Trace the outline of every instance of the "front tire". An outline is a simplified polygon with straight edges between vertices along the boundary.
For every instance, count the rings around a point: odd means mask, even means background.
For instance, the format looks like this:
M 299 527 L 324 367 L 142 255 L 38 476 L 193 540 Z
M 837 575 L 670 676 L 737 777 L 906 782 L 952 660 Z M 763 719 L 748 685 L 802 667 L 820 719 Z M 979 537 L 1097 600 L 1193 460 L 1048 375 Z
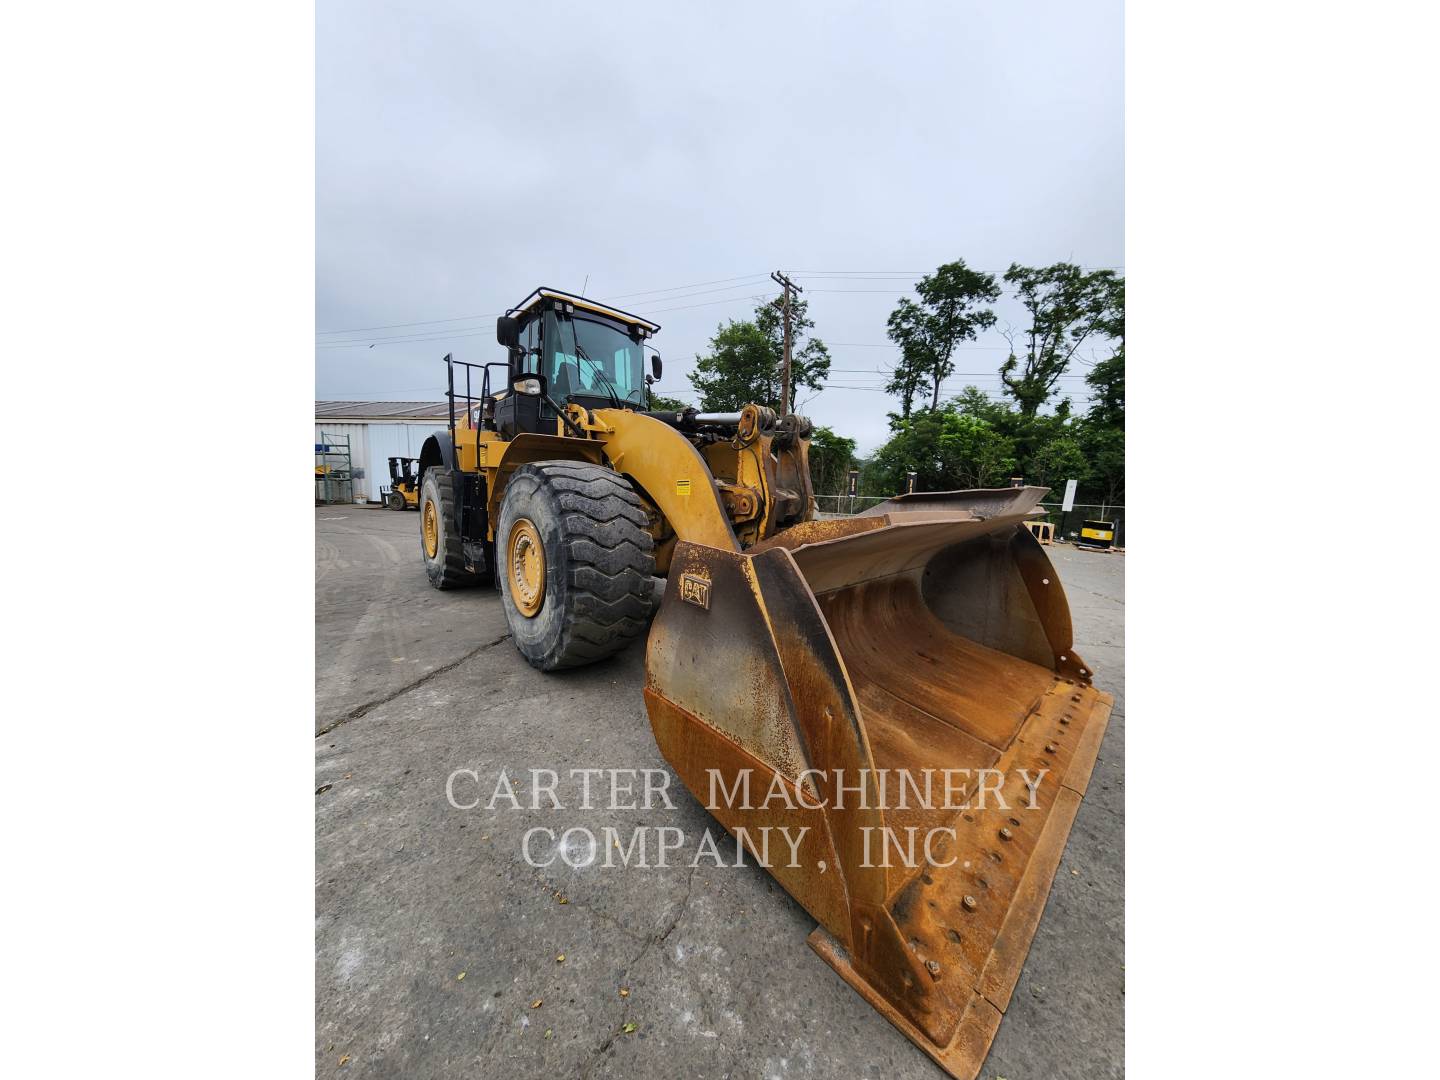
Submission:
M 405 509 L 405 501 L 402 495 L 397 492 L 391 491 L 386 498 L 386 504 L 388 509 L 395 511 L 399 511 Z
M 419 502 L 421 529 L 420 543 L 427 576 L 432 586 L 438 589 L 461 588 L 479 583 L 481 577 L 467 569 L 460 532 L 453 470 L 433 466 L 424 474 Z
M 555 461 L 523 465 L 509 478 L 501 505 L 495 545 L 497 575 L 505 602 L 505 613 L 515 645 L 531 665 L 545 671 L 586 665 L 616 653 L 644 634 L 654 610 L 652 583 L 654 560 L 646 510 L 630 484 L 612 469 L 586 463 Z

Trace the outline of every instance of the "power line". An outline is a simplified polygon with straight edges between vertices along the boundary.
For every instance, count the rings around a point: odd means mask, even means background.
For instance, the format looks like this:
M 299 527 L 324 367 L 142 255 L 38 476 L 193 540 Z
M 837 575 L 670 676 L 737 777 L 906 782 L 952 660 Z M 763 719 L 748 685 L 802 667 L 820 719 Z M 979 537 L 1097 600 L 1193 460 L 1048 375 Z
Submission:
M 998 370 L 987 372 L 951 372 L 948 377 L 975 377 L 996 378 L 1000 377 Z M 889 376 L 890 372 L 878 369 L 848 369 L 831 367 L 830 371 L 839 372 L 873 374 Z M 1082 374 L 1066 374 L 1059 375 L 1058 378 L 1083 379 L 1089 377 Z
M 754 301 L 758 303 L 768 301 L 770 297 L 757 294 L 727 298 L 678 307 L 669 308 L 651 309 L 648 314 L 660 314 L 671 311 L 688 310 L 694 308 L 741 301 Z
M 765 279 L 763 274 L 754 279 L 735 284 L 727 285 L 716 288 L 699 290 L 687 293 L 682 293 L 672 296 L 659 297 L 650 302 L 661 303 L 667 303 L 674 300 L 734 290 L 759 284 Z M 600 301 L 604 304 L 624 297 L 611 297 Z
M 498 317 L 503 311 L 454 317 L 356 328 L 317 331 L 317 335 L 325 336 L 350 333 L 359 333 L 382 329 L 391 329 L 466 321 L 474 319 Z M 683 290 L 727 283 L 747 283 L 763 281 L 766 277 L 765 273 L 759 273 L 664 288 L 615 295 L 604 298 L 603 303 L 639 296 L 645 296 L 661 293 L 679 292 Z M 659 297 L 657 302 L 683 298 L 678 296 Z M 710 289 L 705 291 L 712 292 L 725 291 L 722 289 Z M 698 292 L 688 295 L 703 295 Z M 736 284 L 729 287 L 740 287 Z
M 475 319 L 497 317 L 504 312 L 478 314 L 442 319 L 426 320 L 397 324 L 388 324 L 369 327 L 321 331 L 316 331 L 317 335 L 329 335 L 365 332 L 375 330 L 427 325 L 431 324 L 457 322 Z
M 884 386 L 869 384 L 859 384 L 827 382 L 820 384 L 820 389 L 836 389 L 857 390 L 890 393 Z M 701 395 L 702 391 L 697 390 L 692 387 L 678 387 L 664 391 L 656 391 L 664 396 L 675 396 L 681 394 Z M 1084 400 L 1095 396 L 1094 392 L 1083 392 L 1066 390 L 1059 393 L 1063 396 Z M 969 388 L 969 383 L 963 386 L 942 384 L 941 393 L 955 395 Z M 998 388 L 987 389 L 976 387 L 982 394 L 996 399 L 1010 397 Z M 805 384 L 807 389 L 815 389 L 809 384 Z
M 832 389 L 860 390 L 887 393 L 892 393 L 886 387 L 871 385 L 860 385 L 829 383 L 823 383 L 821 388 Z M 941 394 L 956 394 L 969 387 L 941 386 Z M 983 394 L 994 397 L 1005 396 L 1002 390 L 987 390 L 976 387 Z M 1077 392 L 1065 391 L 1063 396 L 1074 396 L 1084 399 L 1095 396 L 1091 393 L 1080 394 Z M 929 391 L 929 387 L 920 388 Z
M 883 281 L 922 277 L 934 271 L 804 271 L 791 271 L 795 274 L 830 280 L 866 280 Z M 767 277 L 763 272 L 614 295 L 603 298 L 607 302 L 642 296 L 652 296 L 663 293 L 677 293 L 687 289 L 699 289 L 707 286 L 758 281 Z M 317 331 L 317 335 L 324 336 L 468 321 L 474 319 L 497 317 L 504 312 L 489 312 L 462 316 L 351 328 Z M 1080 266 L 1083 271 L 1106 270 L 1124 270 L 1124 265 L 1108 266 Z M 884 290 L 813 290 L 825 292 L 884 292 Z M 1003 270 L 978 270 L 983 273 L 1004 274 Z M 659 297 L 663 300 L 677 299 L 681 297 Z
M 877 348 L 898 349 L 902 347 L 892 343 L 856 343 L 826 342 L 827 347 L 868 348 Z M 955 350 L 982 351 L 1007 351 L 1010 346 L 957 345 Z
M 435 331 L 422 334 L 401 336 L 369 340 L 363 339 L 347 342 L 316 344 L 316 349 L 359 348 L 383 347 L 399 344 L 442 342 L 478 336 L 488 336 L 494 332 L 487 328 L 470 331 L 454 332 Z M 727 303 L 746 301 L 762 302 L 768 298 L 760 295 L 748 295 L 668 308 L 653 309 L 646 313 L 653 315 Z
M 725 282 L 747 282 L 751 279 L 763 279 L 767 276 L 763 273 L 743 275 L 737 277 L 715 280 L 661 289 L 649 290 L 626 294 L 621 294 L 609 297 L 609 301 L 630 297 L 662 292 L 668 292 L 704 286 L 721 284 Z
M 489 328 L 461 328 L 456 331 L 435 330 L 371 339 L 357 339 L 353 341 L 321 343 L 316 348 L 367 347 L 371 344 L 385 344 L 411 342 L 444 341 L 456 338 L 487 335 L 491 332 Z M 688 310 L 700 307 L 743 301 L 767 302 L 771 297 L 757 294 L 739 296 L 668 308 L 652 309 L 647 314 L 661 314 L 671 311 Z M 889 343 L 824 342 L 829 348 L 868 348 L 899 349 L 900 346 Z M 1007 351 L 1010 346 L 960 345 L 955 347 L 957 351 Z
M 390 344 L 404 342 L 442 341 L 463 337 L 484 335 L 492 332 L 486 327 L 460 327 L 453 331 L 434 327 L 409 334 L 388 336 L 380 338 L 358 338 L 346 341 L 332 341 L 318 344 L 316 348 L 368 347 L 373 344 Z M 763 300 L 761 296 L 743 295 L 696 304 L 651 309 L 648 314 L 653 314 L 745 300 Z M 655 302 L 665 302 L 743 287 L 733 284 L 724 288 L 703 290 L 659 298 Z M 360 331 L 328 331 L 323 333 L 333 334 Z M 483 316 L 467 316 L 462 319 L 478 318 Z M 401 326 L 422 324 L 393 324 Z M 434 320 L 437 322 L 462 320 Z
M 472 337 L 493 335 L 494 331 L 489 329 L 447 334 L 442 332 L 433 337 L 417 336 L 409 336 L 380 339 L 368 342 L 363 340 L 353 342 L 333 343 L 324 343 L 316 345 L 316 349 L 359 348 L 384 347 L 397 344 L 432 343 Z
M 935 272 L 933 268 L 931 270 L 917 271 L 876 271 L 872 270 L 856 271 L 812 270 L 793 270 L 789 272 L 796 275 L 853 277 L 860 275 L 881 275 L 889 277 L 925 276 Z M 1124 270 L 1124 265 L 1081 266 L 1076 267 L 1083 271 L 1110 270 Z M 980 273 L 1001 274 L 1008 272 L 1008 266 L 1005 270 L 968 268 Z

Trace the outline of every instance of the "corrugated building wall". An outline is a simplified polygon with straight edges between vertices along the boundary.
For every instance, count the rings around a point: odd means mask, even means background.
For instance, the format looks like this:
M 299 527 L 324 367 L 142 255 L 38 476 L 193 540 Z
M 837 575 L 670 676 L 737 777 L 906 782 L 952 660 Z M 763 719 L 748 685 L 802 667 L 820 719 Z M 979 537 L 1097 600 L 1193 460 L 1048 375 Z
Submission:
M 445 403 L 387 402 L 332 402 L 316 401 L 315 444 L 349 437 L 352 469 L 363 470 L 363 479 L 356 479 L 353 489 L 373 503 L 381 500 L 380 488 L 389 486 L 388 457 L 418 457 L 425 439 L 435 431 L 445 429 L 448 423 Z M 426 414 L 418 416 L 382 415 L 402 409 Z M 367 412 L 381 415 L 363 416 Z

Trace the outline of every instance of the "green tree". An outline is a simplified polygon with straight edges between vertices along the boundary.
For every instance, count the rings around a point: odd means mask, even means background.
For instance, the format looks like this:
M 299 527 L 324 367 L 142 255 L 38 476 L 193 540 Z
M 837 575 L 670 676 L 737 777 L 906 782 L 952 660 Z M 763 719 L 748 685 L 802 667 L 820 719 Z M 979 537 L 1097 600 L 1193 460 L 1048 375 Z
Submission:
M 1006 333 L 1012 350 L 999 371 L 1007 393 L 1015 399 L 1023 415 L 1033 416 L 1050 397 L 1056 383 L 1081 345 L 1095 337 L 1114 337 L 1117 329 L 1123 344 L 1124 280 L 1108 269 L 1086 272 L 1071 263 L 1059 263 L 1043 268 L 1027 268 L 1013 263 L 1004 277 L 1028 313 L 1030 325 L 1022 331 Z M 1016 353 L 1016 338 L 1022 340 L 1021 356 Z
M 979 488 L 1004 486 L 1016 469 L 1013 440 L 995 431 L 990 424 L 974 418 L 957 416 L 956 421 L 941 439 L 941 449 L 961 488 Z
M 1116 351 L 1123 355 L 1125 332 L 1125 282 L 1123 278 L 1116 276 L 1111 283 L 1107 303 L 1107 309 L 1097 327 L 1098 332 L 1116 343 Z
M 653 411 L 667 411 L 678 412 L 687 407 L 686 403 L 680 399 L 665 396 L 651 391 L 649 409 Z
M 1079 437 L 1091 466 L 1089 497 L 1106 504 L 1123 504 L 1125 496 L 1125 386 L 1123 325 L 1120 329 L 1121 341 L 1113 355 L 1095 365 L 1086 380 L 1094 392 L 1091 408 L 1079 427 Z
M 1093 425 L 1086 422 L 1080 429 L 1079 437 L 1090 467 L 1087 499 L 1111 505 L 1123 504 L 1125 500 L 1125 442 L 1123 428 Z
M 781 313 L 768 303 L 757 304 L 753 320 L 733 321 L 718 327 L 706 356 L 698 356 L 690 381 L 701 396 L 701 408 L 708 411 L 735 410 L 752 401 L 782 411 L 780 403 L 783 360 L 783 319 Z M 831 358 L 822 340 L 812 337 L 801 343 L 814 324 L 807 314 L 807 301 L 799 299 L 792 302 L 792 397 L 801 386 L 819 390 L 829 375 Z
M 835 494 L 844 492 L 847 473 L 855 461 L 856 441 L 839 435 L 828 427 L 818 426 L 813 430 L 809 450 L 809 460 L 813 491 L 817 494 Z
M 1015 468 L 1013 440 L 996 431 L 986 420 L 958 412 L 951 404 L 939 408 L 920 411 L 902 423 L 900 428 L 874 456 L 872 463 L 873 481 L 881 490 L 893 494 L 904 490 L 906 471 L 917 472 L 916 489 L 927 491 L 1003 486 Z
M 994 325 L 996 318 L 990 306 L 1001 294 L 993 275 L 969 269 L 963 260 L 957 260 L 924 277 L 914 286 L 920 303 L 904 297 L 888 317 L 887 334 L 901 350 L 901 358 L 892 373 L 886 390 L 901 397 L 901 419 L 910 418 L 914 400 L 925 385 L 930 388 L 930 409 L 939 409 L 941 382 L 954 371 L 953 352 L 962 341 L 974 340 L 979 332 Z
M 1062 400 L 1054 413 L 1026 416 L 1003 402 L 992 401 L 977 389 L 970 387 L 949 404 L 958 412 L 984 420 L 995 431 L 1011 440 L 1016 464 L 1015 475 L 1023 475 L 1028 482 L 1063 490 L 1063 481 L 1073 478 L 1083 483 L 1087 475 L 1093 478 L 1096 452 L 1092 445 L 1092 426 L 1087 418 L 1078 420 L 1071 415 L 1068 401 Z M 1123 457 L 1123 433 L 1119 446 Z
M 1097 363 L 1086 377 L 1086 382 L 1093 390 L 1093 399 L 1087 419 L 1099 426 L 1123 429 L 1125 421 L 1125 370 L 1123 343 L 1112 356 Z
M 929 362 L 927 356 L 920 352 L 918 344 L 909 341 L 901 344 L 901 359 L 891 371 L 885 388 L 887 392 L 899 396 L 901 404 L 901 413 L 889 413 L 891 430 L 898 430 L 912 415 L 915 399 L 921 394 L 926 382 L 926 370 Z M 907 299 L 902 301 L 902 305 L 910 305 L 903 311 L 898 310 L 890 315 L 889 332 L 892 339 L 897 335 L 908 336 L 910 323 L 919 309 Z
M 1078 439 L 1070 434 L 1065 434 L 1044 443 L 1032 454 L 1025 465 L 1023 474 L 1027 483 L 1050 488 L 1053 492 L 1062 492 L 1069 479 L 1085 482 L 1089 469 L 1085 454 Z
M 992 400 L 985 392 L 970 384 L 952 400 L 953 407 L 961 414 L 982 419 L 1003 431 L 1009 429 L 1009 420 L 1011 413 L 1005 404 Z

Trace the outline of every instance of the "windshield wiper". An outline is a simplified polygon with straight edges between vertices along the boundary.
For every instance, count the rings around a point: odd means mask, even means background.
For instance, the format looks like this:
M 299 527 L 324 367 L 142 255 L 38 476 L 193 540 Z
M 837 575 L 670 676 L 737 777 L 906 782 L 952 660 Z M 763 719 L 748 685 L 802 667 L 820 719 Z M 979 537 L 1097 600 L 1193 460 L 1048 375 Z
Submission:
M 589 363 L 602 381 L 614 407 L 622 408 L 622 400 L 618 394 L 618 390 L 606 374 L 601 366 L 588 355 L 576 339 L 574 343 L 577 357 Z

